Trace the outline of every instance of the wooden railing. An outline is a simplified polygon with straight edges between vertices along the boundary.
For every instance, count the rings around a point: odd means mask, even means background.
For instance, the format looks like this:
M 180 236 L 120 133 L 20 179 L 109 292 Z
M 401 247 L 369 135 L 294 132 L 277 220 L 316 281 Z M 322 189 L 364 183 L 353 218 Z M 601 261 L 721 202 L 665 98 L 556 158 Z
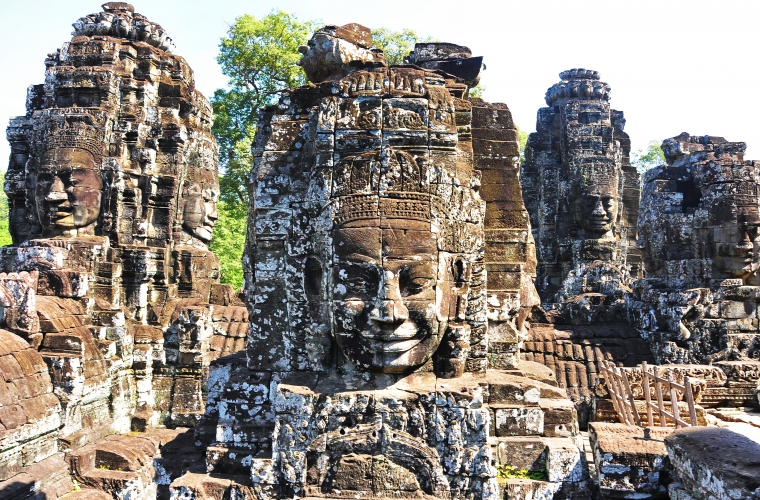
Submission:
M 683 386 L 674 380 L 672 372 L 665 367 L 648 365 L 644 363 L 640 365 L 642 390 L 644 397 L 644 408 L 647 414 L 646 426 L 655 427 L 655 412 L 661 427 L 668 427 L 670 421 L 675 428 L 698 425 L 692 385 L 689 376 L 685 374 Z M 601 361 L 601 372 L 610 395 L 616 412 L 622 423 L 633 426 L 642 426 L 642 422 L 626 370 L 609 361 Z M 681 418 L 678 405 L 679 399 L 679 392 L 688 407 L 690 423 Z M 667 408 L 665 401 L 669 396 L 670 402 L 670 412 Z M 650 381 L 654 388 L 655 401 L 651 392 Z

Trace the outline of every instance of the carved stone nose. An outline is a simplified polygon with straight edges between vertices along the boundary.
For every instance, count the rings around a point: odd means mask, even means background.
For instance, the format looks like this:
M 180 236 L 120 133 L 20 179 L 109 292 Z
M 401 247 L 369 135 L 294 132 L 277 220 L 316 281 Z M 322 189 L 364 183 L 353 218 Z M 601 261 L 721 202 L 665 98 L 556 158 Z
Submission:
M 211 221 L 216 221 L 218 218 L 218 213 L 217 209 L 216 204 L 211 205 L 211 209 L 206 211 L 206 218 L 210 220 Z
M 605 216 L 607 215 L 606 211 L 605 211 L 601 200 L 598 200 L 595 207 L 593 213 L 592 211 L 592 215 L 599 216 Z
M 56 177 L 47 194 L 45 200 L 49 202 L 59 202 L 64 201 L 68 199 L 63 183 L 60 178 Z
M 408 310 L 401 300 L 378 300 L 370 312 L 370 319 L 378 322 L 389 323 L 396 323 L 405 321 L 408 317 Z
M 303 55 L 306 55 L 309 49 L 309 47 L 304 45 L 300 45 L 298 49 L 298 52 Z

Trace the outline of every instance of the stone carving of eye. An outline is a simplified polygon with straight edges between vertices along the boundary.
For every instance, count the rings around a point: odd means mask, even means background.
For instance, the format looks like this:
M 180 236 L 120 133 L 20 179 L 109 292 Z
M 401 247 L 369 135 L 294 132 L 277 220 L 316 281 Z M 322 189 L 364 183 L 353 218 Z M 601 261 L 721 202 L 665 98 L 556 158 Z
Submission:
M 371 295 L 377 292 L 379 281 L 379 274 L 377 270 L 369 269 L 359 265 L 351 266 L 339 271 L 339 283 L 345 287 L 345 293 L 349 295 L 357 295 L 366 296 Z
M 415 266 L 411 267 L 406 267 L 401 269 L 399 275 L 399 288 L 402 298 L 421 293 L 434 285 L 434 279 L 430 274 L 428 266 Z
M 353 276 L 355 277 L 348 278 L 343 281 L 349 291 L 352 291 L 356 293 L 366 294 L 368 291 L 368 280 L 361 276 Z

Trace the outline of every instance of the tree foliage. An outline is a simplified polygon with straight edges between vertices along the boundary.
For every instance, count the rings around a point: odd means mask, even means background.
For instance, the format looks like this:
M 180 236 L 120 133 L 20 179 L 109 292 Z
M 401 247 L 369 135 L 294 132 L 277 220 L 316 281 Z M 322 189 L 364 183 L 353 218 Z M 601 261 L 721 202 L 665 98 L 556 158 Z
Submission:
M 387 61 L 388 65 L 402 65 L 405 57 L 409 55 L 414 49 L 415 43 L 435 42 L 439 40 L 429 37 L 421 38 L 414 30 L 408 29 L 403 29 L 400 31 L 396 31 L 385 28 L 372 29 L 372 38 L 375 48 L 383 50 Z
M 415 45 L 419 40 L 418 36 L 412 29 L 404 29 L 401 31 L 394 31 L 387 28 L 379 28 L 372 31 L 372 39 L 375 47 L 384 51 L 388 65 L 398 65 L 403 64 L 403 59 L 413 51 Z
M 525 159 L 524 155 L 527 142 L 530 133 L 524 131 L 517 125 L 515 125 L 518 137 L 519 147 L 520 145 L 520 150 L 521 162 Z
M 645 150 L 638 150 L 631 155 L 631 164 L 636 167 L 642 178 L 642 180 L 646 171 L 657 166 L 665 164 L 665 157 L 661 147 L 661 141 L 651 140 Z
M 5 183 L 5 172 L 0 171 L 0 246 L 8 245 L 12 243 L 12 239 L 9 232 L 9 211 L 8 200 L 3 187 Z
M 475 87 L 470 88 L 468 94 L 470 98 L 483 98 L 483 95 L 486 89 L 486 87 L 482 85 L 483 84 L 479 82 Z
M 217 60 L 228 79 L 227 88 L 217 90 L 211 100 L 215 116 L 213 131 L 220 148 L 220 179 L 221 201 L 218 208 L 219 216 L 210 248 L 220 257 L 221 281 L 240 288 L 243 281 L 241 259 L 245 239 L 248 203 L 247 179 L 252 166 L 251 147 L 256 129 L 256 120 L 259 110 L 264 106 L 276 103 L 282 90 L 305 84 L 305 77 L 300 67 L 295 64 L 300 58 L 298 47 L 306 43 L 316 24 L 309 21 L 301 22 L 293 15 L 280 11 L 274 11 L 259 19 L 247 14 L 237 18 L 220 42 Z
M 229 204 L 240 203 L 247 206 L 248 200 L 246 181 L 251 165 L 250 148 L 255 130 L 256 117 L 261 107 L 276 103 L 278 95 L 282 90 L 299 86 L 305 83 L 303 71 L 295 64 L 300 58 L 298 47 L 305 44 L 316 24 L 309 21 L 301 22 L 294 15 L 279 11 L 274 11 L 260 19 L 247 14 L 237 18 L 221 41 L 217 58 L 223 72 L 228 78 L 228 89 L 218 89 L 211 100 L 215 115 L 213 132 L 220 146 L 220 154 L 222 199 Z
M 245 241 L 247 218 L 247 208 L 239 204 L 230 204 L 222 201 L 218 207 L 219 218 L 214 228 L 214 236 L 209 248 L 218 255 L 220 259 L 221 282 L 233 285 L 237 289 L 241 288 L 243 283 L 243 274 L 241 262 Z

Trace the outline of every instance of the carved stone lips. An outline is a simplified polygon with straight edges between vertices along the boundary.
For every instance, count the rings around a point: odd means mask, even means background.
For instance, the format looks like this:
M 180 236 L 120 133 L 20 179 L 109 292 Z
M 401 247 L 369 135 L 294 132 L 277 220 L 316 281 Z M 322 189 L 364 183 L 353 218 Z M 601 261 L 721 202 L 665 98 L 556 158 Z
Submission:
M 420 343 L 424 337 L 420 336 L 420 337 L 408 340 L 380 341 L 372 341 L 370 349 L 375 352 L 398 353 L 409 351 Z
M 602 229 L 606 227 L 609 223 L 609 220 L 605 218 L 595 218 L 593 217 L 589 219 L 589 226 L 590 226 L 594 228 Z
M 48 212 L 50 219 L 59 219 L 70 216 L 73 210 L 62 207 L 58 207 L 54 209 L 52 209 Z
M 412 323 L 408 321 L 394 328 L 377 327 L 361 332 L 361 336 L 370 341 L 375 351 L 392 352 L 403 352 L 411 349 L 422 341 L 425 335 L 421 335 L 416 326 Z

